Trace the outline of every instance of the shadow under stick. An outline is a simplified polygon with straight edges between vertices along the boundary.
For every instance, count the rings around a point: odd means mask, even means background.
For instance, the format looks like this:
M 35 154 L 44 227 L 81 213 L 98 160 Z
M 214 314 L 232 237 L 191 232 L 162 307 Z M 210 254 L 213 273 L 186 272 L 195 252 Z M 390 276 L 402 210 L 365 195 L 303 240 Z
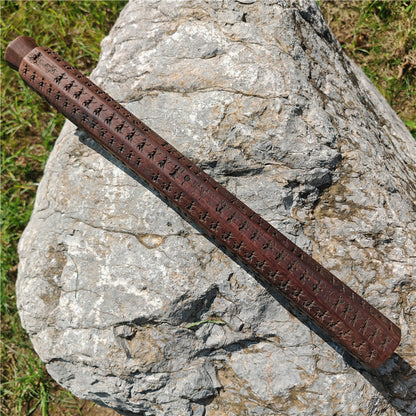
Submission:
M 4 57 L 11 67 L 17 70 L 24 81 L 70 120 L 113 155 L 215 243 L 263 281 L 280 291 L 286 299 L 304 313 L 319 327 L 357 359 L 370 368 L 376 368 L 392 355 L 400 340 L 400 329 L 357 294 L 219 184 L 67 62 L 49 48 L 39 47 L 31 37 L 18 37 L 9 44 Z

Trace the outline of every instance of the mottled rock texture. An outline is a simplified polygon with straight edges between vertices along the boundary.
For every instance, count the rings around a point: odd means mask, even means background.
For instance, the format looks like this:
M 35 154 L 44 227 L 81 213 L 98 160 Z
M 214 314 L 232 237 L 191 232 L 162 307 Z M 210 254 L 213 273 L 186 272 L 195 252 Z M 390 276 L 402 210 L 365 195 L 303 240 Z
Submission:
M 19 244 L 20 260 L 17 291 L 20 316 L 36 350 L 52 376 L 75 394 L 126 413 L 145 415 L 408 415 L 416 413 L 415 337 L 416 145 L 403 124 L 359 68 L 345 57 L 314 1 L 144 1 L 130 1 L 108 37 L 103 41 L 101 59 L 91 78 L 277 228 L 311 254 L 402 328 L 403 339 L 396 355 L 375 372 L 366 371 L 328 340 L 323 340 L 311 325 L 288 311 L 277 294 L 254 279 L 112 160 L 68 122 L 65 126 L 50 157 L 38 193 L 34 214 Z

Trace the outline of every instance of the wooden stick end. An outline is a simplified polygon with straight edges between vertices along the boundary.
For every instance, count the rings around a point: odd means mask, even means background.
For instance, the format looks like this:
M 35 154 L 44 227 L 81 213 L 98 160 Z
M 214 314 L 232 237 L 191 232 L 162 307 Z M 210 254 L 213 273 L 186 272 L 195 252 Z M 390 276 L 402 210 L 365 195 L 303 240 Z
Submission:
M 32 50 L 38 46 L 35 41 L 31 37 L 25 36 L 20 36 L 10 42 L 6 49 L 4 57 L 9 66 L 16 70 L 18 70 L 21 62 L 24 57 Z

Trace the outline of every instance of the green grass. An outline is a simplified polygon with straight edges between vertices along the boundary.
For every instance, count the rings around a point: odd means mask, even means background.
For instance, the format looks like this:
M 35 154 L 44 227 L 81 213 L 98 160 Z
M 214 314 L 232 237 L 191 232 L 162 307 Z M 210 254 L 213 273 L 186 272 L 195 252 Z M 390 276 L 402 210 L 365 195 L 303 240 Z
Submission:
M 320 6 L 332 30 L 349 56 L 358 63 L 408 127 L 412 134 L 416 139 L 416 1 L 339 1 L 321 0 Z
M 70 393 L 59 388 L 50 378 L 31 346 L 29 338 L 21 327 L 16 308 L 15 287 L 18 260 L 16 250 L 18 240 L 30 217 L 37 185 L 40 180 L 47 157 L 64 122 L 64 117 L 56 112 L 23 84 L 16 72 L 6 66 L 3 57 L 7 43 L 19 35 L 33 36 L 39 44 L 51 47 L 87 74 L 95 65 L 98 59 L 101 40 L 109 31 L 125 2 L 121 1 L 1 1 L 1 31 L 1 96 L 2 110 L 1 131 L 2 189 L 1 200 L 2 228 L 1 277 L 1 308 L 2 318 L 1 349 L 2 415 L 84 415 L 100 414 L 89 404 L 73 397 Z M 334 32 L 347 52 L 366 72 L 405 122 L 412 133 L 416 136 L 415 79 L 415 14 L 416 2 L 344 1 L 331 2 L 326 0 L 321 2 L 321 6 Z M 205 322 L 197 322 L 195 327 Z
M 41 362 L 33 350 L 28 337 L 21 327 L 16 308 L 15 287 L 17 268 L 17 242 L 30 217 L 37 185 L 41 177 L 46 160 L 65 119 L 24 85 L 18 74 L 6 65 L 3 56 L 6 45 L 18 35 L 32 36 L 39 45 L 48 45 L 87 74 L 93 69 L 99 57 L 101 40 L 109 31 L 126 2 L 122 1 L 1 1 L 1 102 L 2 106 L 1 135 L 2 190 L 1 197 L 2 239 L 1 266 L 1 307 L 2 319 L 1 350 L 2 414 L 8 415 L 51 414 L 81 414 L 83 403 L 58 387 L 50 378 Z
M 189 329 L 196 329 L 205 324 L 212 323 L 212 324 L 221 325 L 226 325 L 226 322 L 223 321 L 219 319 L 216 319 L 212 318 L 214 319 L 209 319 L 195 322 L 188 324 L 187 327 Z

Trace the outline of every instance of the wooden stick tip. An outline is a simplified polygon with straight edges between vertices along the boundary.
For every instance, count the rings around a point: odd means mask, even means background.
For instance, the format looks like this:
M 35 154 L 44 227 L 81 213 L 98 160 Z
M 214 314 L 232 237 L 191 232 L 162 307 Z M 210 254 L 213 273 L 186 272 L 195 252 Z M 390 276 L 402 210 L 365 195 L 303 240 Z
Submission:
M 24 57 L 32 50 L 38 46 L 32 37 L 25 36 L 19 36 L 9 43 L 6 49 L 4 57 L 9 66 L 16 70 L 18 70 L 21 62 Z

